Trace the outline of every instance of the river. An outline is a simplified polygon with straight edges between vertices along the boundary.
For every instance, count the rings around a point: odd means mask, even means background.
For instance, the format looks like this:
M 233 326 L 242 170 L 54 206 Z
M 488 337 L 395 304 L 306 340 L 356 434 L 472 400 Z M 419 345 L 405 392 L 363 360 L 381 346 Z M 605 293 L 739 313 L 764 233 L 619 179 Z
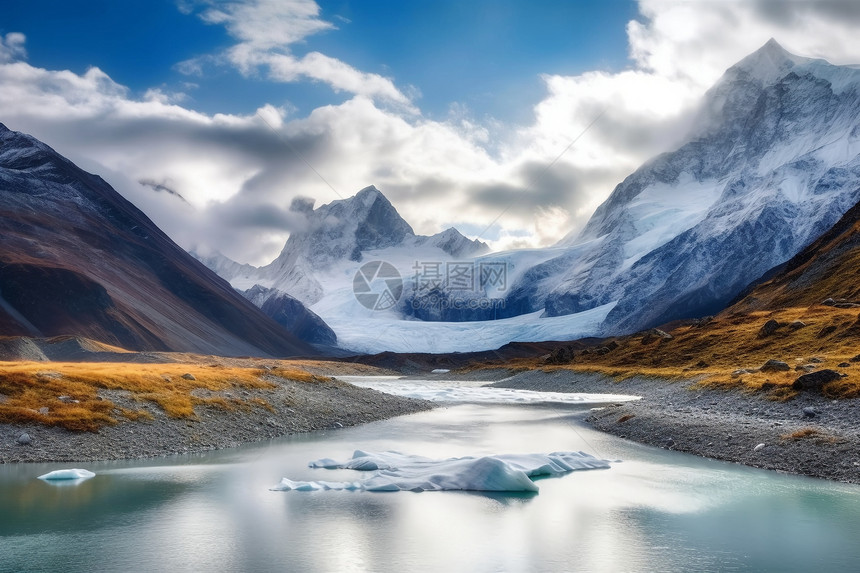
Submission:
M 592 403 L 540 404 L 513 399 L 517 403 L 454 403 L 430 411 L 351 428 L 288 437 L 234 449 L 153 460 L 75 464 L 23 464 L 0 466 L 0 571 L 549 571 L 856 571 L 860 558 L 860 493 L 858 487 L 764 471 L 639 445 L 590 430 L 582 421 Z M 347 459 L 354 450 L 393 451 L 439 458 L 479 454 L 581 451 L 613 461 L 610 469 L 595 469 L 539 480 L 539 494 L 443 492 L 270 491 L 284 477 L 299 480 L 359 480 L 354 471 L 311 469 L 306 464 L 320 458 Z M 47 471 L 82 466 L 98 475 L 74 485 L 56 485 L 35 478 Z M 394 382 L 388 378 L 378 384 L 413 389 L 433 387 L 433 382 Z

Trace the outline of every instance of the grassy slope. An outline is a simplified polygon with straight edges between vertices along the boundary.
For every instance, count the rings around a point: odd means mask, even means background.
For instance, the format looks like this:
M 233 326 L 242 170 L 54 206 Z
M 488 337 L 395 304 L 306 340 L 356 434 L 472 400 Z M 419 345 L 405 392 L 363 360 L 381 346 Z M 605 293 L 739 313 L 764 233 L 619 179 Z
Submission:
M 776 276 L 756 287 L 739 301 L 712 319 L 692 325 L 669 325 L 662 327 L 674 337 L 667 339 L 639 334 L 604 341 L 602 346 L 610 350 L 604 354 L 576 352 L 573 362 L 559 366 L 548 366 L 542 357 L 509 361 L 506 365 L 514 367 L 597 371 L 619 377 L 641 374 L 672 378 L 700 378 L 705 385 L 740 388 L 751 391 L 767 390 L 776 400 L 794 396 L 791 384 L 802 373 L 794 370 L 796 366 L 809 364 L 813 358 L 822 361 L 814 367 L 836 369 L 849 375 L 825 386 L 825 394 L 834 398 L 860 396 L 860 362 L 850 362 L 851 358 L 860 356 L 860 308 L 839 308 L 820 304 L 829 298 L 860 303 L 860 203 L 846 213 L 834 227 L 777 271 Z M 733 375 L 739 369 L 756 369 L 770 359 L 785 361 L 793 368 L 788 372 L 755 372 Z M 784 325 L 768 336 L 761 336 L 760 329 L 771 318 Z M 787 325 L 799 320 L 806 325 L 795 330 Z M 838 367 L 847 362 L 849 367 Z
M 169 417 L 195 419 L 194 405 L 204 404 L 231 410 L 239 408 L 271 408 L 264 399 L 213 396 L 202 398 L 192 394 L 196 389 L 217 392 L 228 390 L 263 390 L 275 388 L 279 378 L 308 383 L 334 383 L 331 379 L 314 374 L 303 368 L 319 366 L 316 362 L 271 361 L 268 368 L 247 364 L 234 365 L 214 363 L 178 363 L 156 364 L 110 363 L 0 362 L 0 423 L 36 423 L 73 430 L 96 431 L 103 425 L 151 417 L 145 410 L 134 410 L 117 406 L 109 399 L 101 395 L 114 391 L 126 391 L 135 402 L 155 402 Z
M 789 387 L 802 372 L 794 371 L 795 366 L 809 364 L 813 358 L 823 361 L 814 365 L 818 368 L 832 368 L 849 373 L 853 370 L 860 370 L 860 363 L 853 363 L 847 368 L 836 367 L 860 354 L 860 318 L 856 309 L 840 309 L 824 306 L 814 306 L 807 308 L 791 308 L 774 311 L 758 311 L 741 315 L 725 314 L 702 326 L 687 325 L 669 329 L 673 337 L 670 341 L 640 334 L 607 340 L 603 347 L 614 341 L 619 346 L 605 354 L 578 353 L 570 364 L 548 366 L 543 357 L 510 361 L 507 366 L 517 368 L 565 369 L 600 372 L 620 378 L 641 374 L 667 378 L 700 378 L 705 385 L 742 388 L 753 391 L 767 389 L 774 398 L 785 399 L 796 393 Z M 860 376 L 851 376 L 827 385 L 827 393 L 833 397 L 852 397 L 860 395 Z M 738 369 L 756 369 L 770 359 L 785 360 L 793 369 L 788 372 L 755 372 L 739 375 L 732 375 Z M 807 325 L 795 331 L 784 325 L 769 337 L 760 337 L 759 330 L 770 318 L 786 324 L 800 319 Z

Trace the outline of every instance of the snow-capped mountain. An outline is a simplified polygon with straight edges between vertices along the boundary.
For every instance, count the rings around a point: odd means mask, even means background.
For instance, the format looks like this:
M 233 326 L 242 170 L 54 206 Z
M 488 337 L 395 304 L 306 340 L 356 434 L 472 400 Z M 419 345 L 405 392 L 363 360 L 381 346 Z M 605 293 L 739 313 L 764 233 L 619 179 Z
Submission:
M 362 261 L 362 251 L 394 246 L 415 235 L 412 228 L 402 219 L 388 200 L 374 187 L 367 187 L 352 198 L 336 201 L 313 210 L 313 201 L 300 199 L 294 201 L 290 211 L 304 215 L 305 227 L 292 233 L 278 257 L 270 264 L 260 268 L 258 276 L 265 285 L 287 293 L 309 305 L 318 302 L 324 295 L 324 288 L 316 276 L 341 261 Z
M 98 176 L 86 173 L 45 144 L 28 135 L 9 130 L 0 123 L 0 335 L 42 337 L 66 335 L 81 336 L 133 350 L 163 350 L 228 355 L 313 355 L 316 351 L 263 314 L 215 274 L 188 255 L 143 214 Z
M 485 243 L 465 237 L 453 227 L 432 236 L 418 236 L 383 194 L 372 185 L 361 190 L 353 197 L 326 204 L 314 209 L 312 200 L 301 198 L 294 200 L 290 208 L 293 213 L 302 216 L 303 225 L 291 234 L 280 254 L 272 263 L 258 268 L 237 263 L 219 253 L 205 257 L 193 255 L 240 290 L 247 289 L 257 284 L 267 288 L 270 294 L 277 292 L 286 293 L 307 305 L 312 305 L 320 301 L 327 293 L 323 283 L 346 266 L 352 267 L 365 261 L 369 252 L 375 257 L 395 259 L 413 253 L 431 251 L 433 259 L 468 258 L 489 250 Z
M 506 316 L 542 311 L 548 316 L 569 315 L 613 304 L 599 332 L 604 334 L 630 332 L 676 319 L 715 313 L 762 273 L 790 258 L 829 227 L 860 198 L 860 70 L 792 55 L 773 40 L 734 66 L 706 93 L 696 129 L 685 145 L 648 162 L 620 183 L 578 236 L 564 238 L 559 254 L 527 270 L 513 285 L 504 305 Z M 470 310 L 467 320 L 475 320 L 476 314 Z
M 587 249 L 584 254 L 563 258 L 562 272 L 555 275 L 545 301 L 546 314 L 553 316 L 578 312 L 617 301 L 601 329 L 603 333 L 629 332 L 678 318 L 699 316 L 719 310 L 749 283 L 798 252 L 836 222 L 860 197 L 860 70 L 792 55 L 773 40 L 728 70 L 706 96 L 695 134 L 679 150 L 656 157 L 623 181 L 597 211 L 572 246 Z
M 510 341 L 562 340 L 591 335 L 631 332 L 671 320 L 714 313 L 769 269 L 788 260 L 835 223 L 860 197 L 860 69 L 792 55 L 773 40 L 734 66 L 705 94 L 694 130 L 680 148 L 650 160 L 620 183 L 578 236 L 569 236 L 552 248 L 474 256 L 464 238 L 453 237 L 466 249 L 428 252 L 402 220 L 391 216 L 389 203 L 373 188 L 364 189 L 355 199 L 307 210 L 310 227 L 289 240 L 278 260 L 262 270 L 261 285 L 281 289 L 306 302 L 337 332 L 340 346 L 356 350 L 447 351 L 488 349 Z M 447 283 L 434 286 L 429 295 L 414 288 L 418 277 L 408 278 L 410 261 L 466 259 L 477 269 L 482 264 L 502 264 L 507 271 L 505 286 L 491 293 L 482 285 L 468 293 L 456 292 Z M 365 312 L 354 301 L 352 279 L 362 262 L 376 258 L 392 262 L 406 279 L 400 305 L 381 313 Z M 422 302 L 430 299 L 443 305 L 427 309 Z M 233 286 L 250 287 L 250 283 L 234 277 Z M 474 304 L 490 298 L 503 304 Z
M 387 198 L 376 187 L 368 186 L 352 197 L 313 208 L 313 200 L 301 198 L 294 200 L 290 209 L 302 223 L 290 236 L 280 254 L 272 263 L 259 268 L 238 263 L 219 253 L 195 257 L 224 278 L 266 314 L 293 330 L 306 341 L 325 346 L 339 345 L 350 350 L 365 351 L 375 349 L 350 342 L 339 340 L 341 331 L 352 332 L 353 322 L 359 326 L 363 317 L 399 321 L 405 318 L 394 309 L 387 313 L 376 313 L 365 308 L 358 302 L 353 291 L 355 277 L 362 265 L 371 261 L 384 261 L 394 266 L 402 280 L 407 283 L 417 261 L 429 261 L 444 264 L 453 260 L 468 260 L 488 250 L 486 243 L 469 239 L 452 227 L 433 236 L 416 235 L 411 227 L 399 214 Z M 333 321 L 340 326 L 333 331 L 329 327 Z
M 450 256 L 461 257 L 473 256 L 487 250 L 487 244 L 470 240 L 452 228 L 432 236 L 417 236 L 410 225 L 403 219 L 385 196 L 372 185 L 361 190 L 353 197 L 332 202 L 314 210 L 312 201 L 298 200 L 293 202 L 291 210 L 305 215 L 305 227 L 291 234 L 279 256 L 270 264 L 260 268 L 258 276 L 269 286 L 290 294 L 310 306 L 324 297 L 325 290 L 318 276 L 346 261 L 363 262 L 365 252 L 392 249 L 412 249 L 422 247 L 434 247 Z
M 238 277 L 247 277 L 257 272 L 257 268 L 249 264 L 243 264 L 235 261 L 217 251 L 212 252 L 207 255 L 203 255 L 195 251 L 189 251 L 189 254 L 195 258 L 217 274 L 228 281 Z

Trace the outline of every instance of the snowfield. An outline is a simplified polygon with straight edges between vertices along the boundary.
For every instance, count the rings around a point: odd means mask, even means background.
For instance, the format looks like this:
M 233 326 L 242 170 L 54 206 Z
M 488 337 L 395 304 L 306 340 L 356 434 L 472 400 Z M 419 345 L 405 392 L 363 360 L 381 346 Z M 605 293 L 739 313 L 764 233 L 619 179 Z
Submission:
M 602 322 L 616 304 L 611 303 L 580 313 L 556 317 L 541 317 L 542 311 L 493 321 L 451 322 L 426 322 L 414 320 L 405 320 L 393 313 L 371 311 L 343 300 L 342 306 L 328 306 L 336 296 L 331 296 L 312 308 L 338 335 L 338 345 L 342 348 L 361 353 L 376 353 L 386 351 L 405 353 L 425 352 L 430 353 L 470 352 L 496 349 L 510 342 L 527 342 L 572 340 L 592 335 L 597 332 Z M 354 300 L 351 290 L 347 295 Z

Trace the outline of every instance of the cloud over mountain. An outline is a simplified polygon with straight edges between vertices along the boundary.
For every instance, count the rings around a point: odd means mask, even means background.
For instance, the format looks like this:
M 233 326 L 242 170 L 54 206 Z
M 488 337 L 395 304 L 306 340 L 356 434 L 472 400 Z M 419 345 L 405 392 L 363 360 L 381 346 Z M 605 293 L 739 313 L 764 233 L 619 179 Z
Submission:
M 421 114 L 421 102 L 411 86 L 400 85 L 396 78 L 373 73 L 311 47 L 313 40 L 349 24 L 321 16 L 318 4 L 308 1 L 281 2 L 258 0 L 243 2 L 187 2 L 180 5 L 189 15 L 226 31 L 230 44 L 222 50 L 182 62 L 181 67 L 206 75 L 215 64 L 235 67 L 250 78 L 271 82 L 316 82 L 333 90 L 341 100 L 300 115 L 282 101 L 240 113 L 202 113 L 193 109 L 193 100 L 156 85 L 138 94 L 95 66 L 84 72 L 48 69 L 27 63 L 24 35 L 13 31 L 0 41 L 0 106 L 7 126 L 34 134 L 89 170 L 103 172 L 112 185 L 140 207 L 185 248 L 215 248 L 237 260 L 261 264 L 274 258 L 294 224 L 287 208 L 294 197 L 307 194 L 323 204 L 371 183 L 381 188 L 418 233 L 432 234 L 452 225 L 481 237 L 495 248 L 551 244 L 570 231 L 576 232 L 620 180 L 653 154 L 673 148 L 683 138 L 696 111 L 695 102 L 727 67 L 774 36 L 794 54 L 826 56 L 835 63 L 860 62 L 860 48 L 854 40 L 857 12 L 840 2 L 727 2 L 687 3 L 640 0 L 638 17 L 627 25 L 631 65 L 625 70 L 595 70 L 575 75 L 544 74 L 547 96 L 534 104 L 534 120 L 526 125 L 504 125 L 455 104 L 449 117 L 435 120 Z M 184 197 L 155 191 L 139 181 L 156 182 Z

